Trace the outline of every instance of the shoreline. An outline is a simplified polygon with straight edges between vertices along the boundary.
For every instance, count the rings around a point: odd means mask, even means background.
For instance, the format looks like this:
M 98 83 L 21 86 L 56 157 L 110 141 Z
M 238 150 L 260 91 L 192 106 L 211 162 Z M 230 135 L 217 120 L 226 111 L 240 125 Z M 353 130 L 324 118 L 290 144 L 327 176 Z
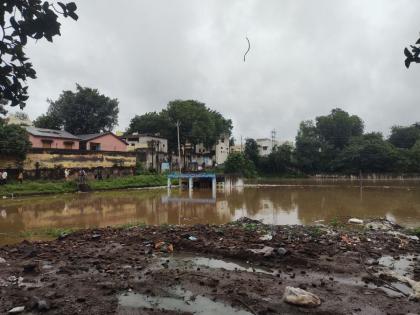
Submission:
M 81 312 L 88 314 L 179 314 L 174 305 L 185 314 L 190 314 L 194 307 L 210 307 L 227 312 L 234 310 L 241 314 L 299 314 L 303 311 L 316 314 L 385 313 L 416 313 L 420 303 L 415 301 L 418 293 L 413 287 L 420 282 L 420 243 L 418 238 L 407 235 L 406 231 L 388 221 L 374 221 L 370 227 L 349 225 L 335 226 L 322 225 L 314 226 L 271 226 L 251 219 L 243 218 L 225 225 L 163 226 L 132 225 L 127 227 L 82 230 L 60 236 L 57 240 L 33 242 L 24 241 L 19 244 L 0 246 L 1 267 L 0 272 L 0 313 L 7 312 L 12 308 L 22 306 L 31 313 L 66 314 Z M 309 308 L 286 303 L 282 298 L 287 286 L 309 291 L 319 297 L 321 305 Z
M 52 181 L 43 181 L 26 181 L 22 184 L 13 182 L 2 186 L 0 186 L 0 198 L 6 199 L 8 198 L 36 196 L 70 193 L 75 193 L 79 192 L 75 181 L 66 181 L 62 180 Z M 166 187 L 166 176 L 162 175 L 135 175 L 137 176 L 125 177 L 120 177 L 111 179 L 97 180 L 89 180 L 88 183 L 91 192 L 125 189 L 146 189 L 151 188 Z

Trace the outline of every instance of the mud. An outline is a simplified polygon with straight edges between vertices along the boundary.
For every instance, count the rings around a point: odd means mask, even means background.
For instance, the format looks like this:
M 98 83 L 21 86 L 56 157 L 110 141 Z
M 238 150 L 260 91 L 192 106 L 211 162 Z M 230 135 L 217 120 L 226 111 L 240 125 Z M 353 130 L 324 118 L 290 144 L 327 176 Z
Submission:
M 397 225 L 391 227 L 400 233 L 349 226 L 336 227 L 318 226 L 270 226 L 248 219 L 242 219 L 233 223 L 224 225 L 166 226 L 150 226 L 125 229 L 106 228 L 80 231 L 49 242 L 28 242 L 0 247 L 0 314 L 6 313 L 14 307 L 25 306 L 24 314 L 270 314 L 398 314 L 419 313 L 420 303 L 411 297 L 414 289 L 389 275 L 391 271 L 420 282 L 420 242 L 414 238 L 406 237 Z M 298 287 L 315 294 L 321 299 L 321 305 L 312 309 L 284 303 L 282 297 L 286 286 Z

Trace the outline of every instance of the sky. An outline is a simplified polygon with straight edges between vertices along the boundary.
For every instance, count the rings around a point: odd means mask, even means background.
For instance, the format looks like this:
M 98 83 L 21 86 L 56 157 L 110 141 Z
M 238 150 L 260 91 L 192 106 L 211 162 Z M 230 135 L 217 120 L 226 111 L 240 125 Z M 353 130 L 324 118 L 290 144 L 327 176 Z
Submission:
M 339 107 L 362 118 L 368 131 L 380 131 L 387 135 L 392 125 L 407 125 L 420 120 L 420 64 L 413 64 L 408 71 L 404 66 L 403 48 L 418 40 L 420 28 L 420 1 L 416 0 L 292 0 L 204 0 L 200 1 L 162 0 L 145 1 L 141 0 L 77 0 L 79 20 L 62 19 L 61 37 L 56 37 L 53 44 L 46 41 L 30 42 L 26 50 L 37 72 L 38 79 L 28 81 L 30 98 L 25 109 L 32 119 L 45 112 L 48 106 L 46 99 L 57 99 L 63 90 L 75 89 L 75 83 L 98 89 L 102 93 L 120 101 L 119 125 L 114 130 L 125 130 L 131 118 L 151 111 L 160 111 L 173 99 L 196 99 L 232 119 L 234 127 L 233 134 L 237 141 L 242 137 L 262 138 L 271 136 L 271 130 L 276 129 L 277 140 L 294 140 L 300 121 L 328 114 L 331 109 Z M 246 36 L 251 41 L 251 48 L 244 63 L 243 56 L 247 48 Z

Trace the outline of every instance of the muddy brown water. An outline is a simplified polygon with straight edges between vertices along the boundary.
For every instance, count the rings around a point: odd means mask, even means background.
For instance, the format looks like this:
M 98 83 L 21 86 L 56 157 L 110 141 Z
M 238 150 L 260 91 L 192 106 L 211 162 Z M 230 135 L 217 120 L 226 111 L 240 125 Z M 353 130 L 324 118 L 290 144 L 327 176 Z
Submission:
M 245 216 L 256 219 L 261 219 L 264 223 L 285 224 L 312 224 L 320 219 L 326 222 L 339 218 L 355 217 L 363 219 L 375 217 L 385 217 L 407 227 L 420 227 L 420 181 L 380 181 L 308 180 L 258 181 L 245 183 L 241 180 L 227 183 L 224 188 L 218 188 L 215 199 L 210 189 L 197 189 L 191 193 L 174 188 L 168 193 L 167 189 L 130 190 L 41 196 L 0 200 L 0 244 L 14 243 L 24 239 L 45 238 L 45 233 L 39 232 L 54 228 L 86 228 L 122 225 L 129 223 L 162 224 L 183 224 L 187 225 L 199 223 L 224 224 Z

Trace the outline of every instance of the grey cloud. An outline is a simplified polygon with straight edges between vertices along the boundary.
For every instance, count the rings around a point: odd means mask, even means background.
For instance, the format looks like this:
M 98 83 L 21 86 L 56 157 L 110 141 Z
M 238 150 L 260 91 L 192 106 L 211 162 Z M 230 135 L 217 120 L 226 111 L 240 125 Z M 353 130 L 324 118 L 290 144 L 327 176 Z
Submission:
M 303 0 L 283 1 L 270 0 L 250 1 L 116 1 L 78 0 L 79 22 L 63 21 L 62 36 L 52 44 L 45 42 L 32 43 L 27 50 L 38 72 L 38 79 L 30 81 L 30 98 L 26 110 L 34 118 L 47 109 L 46 97 L 56 99 L 63 89 L 73 89 L 75 83 L 97 88 L 106 95 L 120 99 L 119 129 L 125 129 L 133 115 L 164 108 L 171 99 L 199 99 L 234 120 L 234 137 L 269 137 L 271 129 L 276 128 L 279 140 L 293 139 L 300 121 L 328 113 L 333 107 L 340 107 L 362 117 L 366 123 L 367 130 L 378 130 L 387 134 L 392 124 L 407 124 L 420 120 L 419 91 L 420 67 L 415 65 L 407 71 L 403 64 L 402 49 L 417 38 L 419 29 L 418 18 L 420 2 L 413 0 L 350 1 L 338 0 L 308 1 Z M 245 36 L 250 38 L 252 47 L 245 63 L 242 58 L 247 46 Z

